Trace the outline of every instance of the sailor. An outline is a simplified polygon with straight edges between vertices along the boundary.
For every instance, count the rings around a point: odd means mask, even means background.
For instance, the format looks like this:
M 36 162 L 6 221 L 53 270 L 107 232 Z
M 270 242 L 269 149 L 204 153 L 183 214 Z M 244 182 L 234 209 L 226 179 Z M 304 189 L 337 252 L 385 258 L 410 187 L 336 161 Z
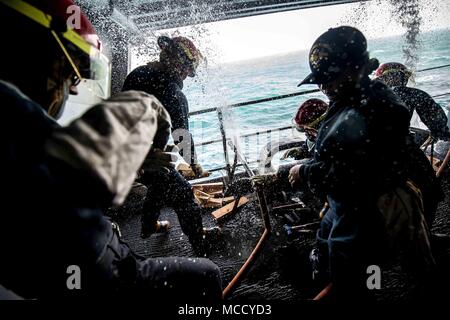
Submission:
M 145 65 L 135 68 L 127 77 L 123 86 L 123 91 L 130 90 L 138 90 L 146 92 L 155 96 L 163 105 L 169 113 L 172 120 L 173 139 L 183 157 L 190 166 L 196 178 L 209 176 L 208 172 L 204 170 L 198 162 L 196 154 L 192 135 L 189 131 L 189 108 L 187 99 L 182 91 L 183 87 L 183 81 L 188 77 L 195 77 L 197 68 L 203 57 L 192 41 L 185 37 L 180 36 L 171 38 L 166 36 L 160 36 L 157 40 L 158 45 L 161 49 L 159 61 L 152 61 Z
M 172 130 L 175 135 L 183 129 L 185 140 L 179 142 L 178 137 L 174 136 L 175 150 L 180 150 L 184 156 L 190 155 L 189 159 L 185 159 L 194 173 L 194 178 L 204 177 L 210 175 L 203 170 L 196 157 L 192 136 L 189 131 L 188 115 L 189 111 L 187 99 L 182 91 L 183 83 L 187 76 L 194 77 L 198 65 L 202 57 L 201 53 L 190 40 L 184 37 L 177 37 L 171 38 L 162 35 L 158 40 L 158 44 L 161 49 L 160 60 L 137 68 L 128 75 L 123 86 L 123 91 L 132 90 L 140 90 L 153 95 L 162 103 L 169 112 L 172 122 Z M 170 227 L 169 220 L 158 220 L 161 210 L 165 207 L 171 207 L 177 214 L 183 232 L 188 238 L 197 254 L 202 256 L 208 252 L 214 239 L 221 232 L 219 227 L 204 228 L 202 224 L 202 210 L 195 198 L 191 186 L 181 174 L 170 165 L 158 165 L 162 158 L 167 159 L 166 163 L 171 161 L 170 156 L 163 151 L 172 151 L 173 147 L 164 145 L 160 146 L 154 146 L 155 153 L 151 153 L 146 160 L 146 164 L 138 181 L 147 187 L 147 194 L 143 208 L 141 223 L 141 237 L 145 239 L 156 233 L 167 232 Z M 184 148 L 178 148 L 181 144 Z
M 286 159 L 290 157 L 294 158 L 295 160 L 299 160 L 312 157 L 312 154 L 317 136 L 317 130 L 320 124 L 323 119 L 328 108 L 328 104 L 322 100 L 315 98 L 307 100 L 300 105 L 296 114 L 293 119 L 293 122 L 297 131 L 304 133 L 306 137 L 306 141 L 302 141 L 299 147 L 291 149 L 285 152 L 281 159 Z
M 447 117 L 443 109 L 425 92 L 417 88 L 407 87 L 407 85 L 412 73 L 407 67 L 400 63 L 394 62 L 385 63 L 378 67 L 375 73 L 376 79 L 383 82 L 392 88 L 394 92 L 405 104 L 410 112 L 410 120 L 415 110 L 423 123 L 429 128 L 432 138 L 436 140 L 440 139 L 447 140 L 450 138 L 450 133 L 447 124 Z M 409 170 L 409 177 L 421 190 L 423 197 L 425 211 L 425 215 L 428 225 L 432 225 L 439 202 L 444 199 L 444 193 L 441 185 L 428 161 L 425 156 L 415 148 L 411 154 L 411 161 L 408 166 Z
M 108 297 L 145 298 L 151 303 L 158 299 L 177 300 L 216 300 L 222 298 L 220 275 L 217 265 L 206 259 L 168 258 L 144 259 L 134 254 L 120 238 L 118 228 L 105 217 L 104 212 L 109 207 L 123 202 L 139 169 L 153 142 L 166 141 L 170 133 L 170 117 L 156 98 L 143 92 L 131 91 L 122 93 L 93 107 L 66 127 L 60 127 L 55 120 L 62 111 L 69 92 L 76 92 L 76 85 L 81 81 L 96 81 L 94 88 L 107 82 L 109 63 L 100 51 L 100 41 L 88 19 L 82 13 L 80 28 L 72 30 L 67 29 L 66 23 L 73 1 L 16 1 L 0 0 L 0 22 L 4 30 L 15 30 L 6 34 L 4 41 L 10 46 L 0 63 L 0 93 L 5 121 L 1 127 L 2 180 L 5 186 L 0 199 L 6 210 L 2 215 L 0 238 L 2 257 L 0 268 L 0 284 L 23 298 Z
M 168 207 L 172 208 L 177 215 L 182 231 L 188 238 L 196 255 L 200 256 L 204 256 L 209 254 L 213 248 L 215 242 L 221 231 L 220 227 L 216 226 L 208 227 L 204 227 L 202 221 L 203 210 L 195 199 L 192 187 L 188 181 L 175 169 L 171 163 L 172 157 L 169 153 L 163 152 L 165 145 L 163 145 L 158 148 L 154 145 L 151 152 L 147 156 L 141 169 L 141 174 L 137 181 L 141 183 L 147 187 L 147 192 L 142 211 L 141 224 L 141 237 L 145 239 L 156 233 L 167 233 L 172 224 L 167 220 L 158 220 L 162 209 Z
M 376 79 L 382 81 L 390 87 L 400 98 L 408 108 L 411 117 L 413 116 L 413 112 L 416 111 L 422 121 L 428 128 L 432 137 L 438 139 L 448 140 L 450 137 L 450 132 L 447 123 L 448 120 L 444 110 L 440 105 L 435 102 L 431 96 L 422 90 L 416 88 L 408 87 L 407 85 L 412 73 L 405 65 L 397 62 L 389 62 L 382 65 L 375 71 Z
M 288 150 L 282 155 L 281 159 L 293 158 L 297 161 L 280 165 L 275 173 L 270 173 L 258 175 L 251 178 L 253 184 L 268 187 L 291 189 L 291 187 L 288 182 L 288 178 L 289 170 L 295 165 L 301 162 L 304 162 L 313 157 L 313 152 L 317 136 L 317 131 L 325 115 L 328 108 L 328 104 L 322 100 L 315 98 L 307 100 L 300 105 L 292 121 L 298 131 L 305 134 L 306 138 L 306 141 L 301 141 L 299 147 L 293 148 Z
M 423 216 L 420 192 L 407 178 L 408 144 L 409 116 L 408 109 L 386 85 L 369 80 L 369 74 L 378 67 L 378 60 L 369 58 L 366 39 L 358 29 L 347 26 L 329 29 L 314 42 L 309 54 L 310 74 L 299 84 L 317 84 L 330 100 L 330 107 L 319 130 L 312 162 L 294 166 L 288 175 L 292 186 L 306 185 L 318 195 L 326 197 L 329 206 L 317 235 L 317 239 L 322 264 L 328 272 L 332 283 L 332 296 L 341 299 L 362 299 L 368 296 L 367 271 L 370 265 L 379 265 L 389 257 L 389 253 L 403 252 L 404 261 L 408 261 L 419 271 L 431 269 L 434 263 L 429 244 L 429 232 Z

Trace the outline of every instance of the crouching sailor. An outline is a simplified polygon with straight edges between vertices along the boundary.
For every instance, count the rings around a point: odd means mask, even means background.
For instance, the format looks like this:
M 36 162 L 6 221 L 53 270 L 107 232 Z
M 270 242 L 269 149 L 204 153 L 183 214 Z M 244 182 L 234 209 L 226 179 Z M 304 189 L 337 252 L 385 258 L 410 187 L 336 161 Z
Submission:
M 56 1 L 39 1 L 37 8 L 26 2 L 0 0 L 0 22 L 4 30 L 15 29 L 3 40 L 17 50 L 9 50 L 0 62 L 0 92 L 5 122 L 1 127 L 1 155 L 3 172 L 3 183 L 9 187 L 1 193 L 0 200 L 9 211 L 1 217 L 0 248 L 3 257 L 0 266 L 0 285 L 25 298 L 98 297 L 135 297 L 144 298 L 151 302 L 156 299 L 218 300 L 222 297 L 220 273 L 216 265 L 207 259 L 166 258 L 144 259 L 134 254 L 120 238 L 117 229 L 104 215 L 106 208 L 123 202 L 155 137 L 165 133 L 162 129 L 171 125 L 166 111 L 154 97 L 142 92 L 132 91 L 122 93 L 97 105 L 66 127 L 60 127 L 54 119 L 61 114 L 69 92 L 76 93 L 76 85 L 83 79 L 100 80 L 97 85 L 109 82 L 97 77 L 109 74 L 107 59 L 100 52 L 100 42 L 87 18 L 83 14 L 80 28 L 67 31 L 65 23 L 69 6 L 74 6 L 72 0 Z M 69 280 L 73 270 L 78 272 L 81 282 L 73 287 Z

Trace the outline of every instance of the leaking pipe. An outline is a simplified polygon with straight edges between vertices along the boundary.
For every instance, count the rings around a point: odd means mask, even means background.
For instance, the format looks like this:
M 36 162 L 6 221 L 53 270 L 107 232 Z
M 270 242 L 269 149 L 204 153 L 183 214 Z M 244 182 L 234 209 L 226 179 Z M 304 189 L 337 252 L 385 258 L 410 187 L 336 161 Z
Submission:
M 443 161 L 436 174 L 436 177 L 440 178 L 439 177 L 441 176 L 448 164 L 450 159 L 450 149 L 449 149 L 446 156 Z
M 264 231 L 255 247 L 245 262 L 224 290 L 223 293 L 223 298 L 226 299 L 236 286 L 242 279 L 247 271 L 253 264 L 262 249 L 264 244 L 269 237 L 271 232 L 271 228 L 268 208 L 264 192 L 261 188 L 256 187 L 256 190 L 259 202 L 260 210 L 264 225 Z

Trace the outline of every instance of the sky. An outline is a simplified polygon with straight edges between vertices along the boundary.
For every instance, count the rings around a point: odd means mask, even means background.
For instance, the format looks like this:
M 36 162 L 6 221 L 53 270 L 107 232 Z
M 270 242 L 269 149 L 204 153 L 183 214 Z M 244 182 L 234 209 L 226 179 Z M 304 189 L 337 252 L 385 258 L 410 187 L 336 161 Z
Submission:
M 196 44 L 212 63 L 226 63 L 257 58 L 296 51 L 309 49 L 315 39 L 329 28 L 340 25 L 351 25 L 361 29 L 368 39 L 405 34 L 405 29 L 396 20 L 398 15 L 388 2 L 396 0 L 374 0 L 365 2 L 305 9 L 222 21 L 194 26 L 159 31 L 152 35 L 155 37 L 161 34 L 172 36 L 176 34 L 183 35 L 193 38 Z M 419 0 L 421 8 L 421 31 L 423 32 L 435 29 L 450 28 L 450 0 Z M 130 68 L 149 60 L 148 55 L 133 55 Z

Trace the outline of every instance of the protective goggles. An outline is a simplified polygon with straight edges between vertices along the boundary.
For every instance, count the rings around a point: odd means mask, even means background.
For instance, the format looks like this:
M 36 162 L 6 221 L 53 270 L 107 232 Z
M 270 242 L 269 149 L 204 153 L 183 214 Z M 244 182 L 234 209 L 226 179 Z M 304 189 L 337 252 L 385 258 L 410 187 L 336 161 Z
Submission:
M 63 32 L 57 32 L 51 28 L 52 17 L 46 14 L 42 11 L 31 5 L 23 1 L 18 0 L 16 1 L 0 0 L 0 3 L 20 13 L 49 30 L 49 31 L 56 41 L 67 59 L 75 75 L 72 80 L 72 85 L 76 85 L 82 81 L 86 82 L 87 87 L 96 95 L 105 99 L 109 97 L 110 93 L 110 63 L 107 57 L 101 53 L 98 49 L 88 43 L 77 33 L 70 29 Z

